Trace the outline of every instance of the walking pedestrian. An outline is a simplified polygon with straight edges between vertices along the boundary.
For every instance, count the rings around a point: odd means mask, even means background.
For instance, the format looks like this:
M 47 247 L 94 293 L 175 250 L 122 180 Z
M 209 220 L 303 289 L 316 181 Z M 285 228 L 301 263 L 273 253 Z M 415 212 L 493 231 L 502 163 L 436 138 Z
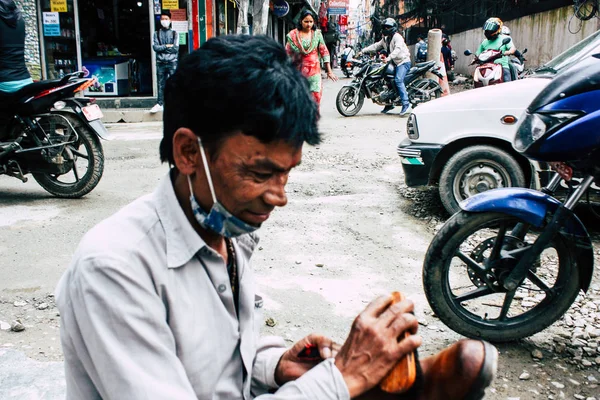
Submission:
M 157 104 L 149 111 L 152 113 L 163 111 L 164 99 L 164 89 L 167 79 L 175 73 L 178 61 L 179 39 L 177 32 L 171 29 L 171 14 L 169 10 L 161 10 L 160 21 L 161 26 L 159 30 L 154 33 L 153 42 L 153 48 L 156 53 L 156 60 L 158 95 Z
M 316 29 L 315 18 L 311 11 L 305 9 L 301 14 L 298 27 L 287 34 L 286 47 L 286 51 L 292 58 L 294 63 L 304 76 L 308 79 L 310 90 L 316 103 L 320 105 L 322 94 L 322 83 L 320 59 L 323 59 L 328 78 L 334 81 L 338 80 L 331 68 L 330 55 L 320 30 Z

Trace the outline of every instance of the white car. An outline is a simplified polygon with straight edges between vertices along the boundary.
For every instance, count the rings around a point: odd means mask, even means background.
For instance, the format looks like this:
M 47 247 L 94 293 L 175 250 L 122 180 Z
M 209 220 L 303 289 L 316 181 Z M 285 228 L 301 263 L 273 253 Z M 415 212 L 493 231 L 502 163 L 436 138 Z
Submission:
M 575 45 L 535 71 L 533 75 L 525 79 L 471 90 L 438 99 L 418 106 L 409 117 L 407 123 L 407 138 L 398 145 L 398 153 L 401 158 L 406 184 L 410 186 L 438 185 L 441 201 L 451 215 L 460 209 L 459 202 L 471 196 L 493 188 L 517 186 L 538 188 L 544 185 L 552 172 L 545 163 L 531 162 L 513 149 L 512 143 L 520 117 L 534 98 L 547 86 L 554 76 L 583 58 L 600 52 L 600 30 Z

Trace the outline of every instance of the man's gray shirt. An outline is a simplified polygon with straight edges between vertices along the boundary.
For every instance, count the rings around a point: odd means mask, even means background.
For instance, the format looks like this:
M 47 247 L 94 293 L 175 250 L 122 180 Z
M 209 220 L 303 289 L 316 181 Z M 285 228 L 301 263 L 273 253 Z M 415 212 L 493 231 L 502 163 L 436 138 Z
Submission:
M 56 295 L 61 317 L 61 339 L 65 360 L 68 399 L 249 399 L 261 394 L 260 399 L 349 399 L 349 394 L 342 376 L 331 359 L 324 361 L 297 380 L 278 388 L 274 378 L 274 371 L 285 348 L 282 338 L 269 337 L 259 338 L 259 331 L 263 321 L 261 310 L 255 302 L 255 287 L 249 261 L 258 239 L 255 235 L 245 235 L 234 241 L 238 265 L 239 287 L 239 320 L 236 312 L 227 269 L 222 257 L 204 243 L 187 219 L 176 197 L 171 180 L 168 174 L 153 194 L 140 198 L 96 226 L 84 236 L 68 269 L 58 284 Z M 279 388 L 275 394 L 264 393 Z
M 178 61 L 179 43 L 179 37 L 177 32 L 171 29 L 160 29 L 154 33 L 153 40 L 153 49 L 156 53 L 156 59 L 157 63 L 162 64 L 176 63 Z M 172 44 L 172 47 L 167 47 L 166 44 Z

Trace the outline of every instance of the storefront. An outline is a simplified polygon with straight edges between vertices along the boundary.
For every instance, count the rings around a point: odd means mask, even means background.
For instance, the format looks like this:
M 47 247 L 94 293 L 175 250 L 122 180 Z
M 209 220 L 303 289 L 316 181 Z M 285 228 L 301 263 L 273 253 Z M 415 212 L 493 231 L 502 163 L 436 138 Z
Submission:
M 155 53 L 152 49 L 153 32 L 160 27 L 160 9 L 170 9 L 172 16 L 172 28 L 179 33 L 179 51 L 180 57 L 188 53 L 190 44 L 188 0 L 39 0 L 38 5 L 42 74 L 45 79 L 57 79 L 68 73 L 79 70 L 97 78 L 97 84 L 90 88 L 87 94 L 95 96 L 155 96 L 156 90 Z

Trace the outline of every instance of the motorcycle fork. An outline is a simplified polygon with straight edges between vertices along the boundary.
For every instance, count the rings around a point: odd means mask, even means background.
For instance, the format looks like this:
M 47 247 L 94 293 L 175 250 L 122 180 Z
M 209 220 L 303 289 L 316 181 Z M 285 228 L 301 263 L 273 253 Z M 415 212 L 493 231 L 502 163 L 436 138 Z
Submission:
M 558 173 L 555 173 L 553 177 L 546 186 L 541 189 L 540 191 L 553 197 L 562 179 Z M 517 223 L 511 232 L 511 236 L 523 241 L 531 225 L 526 223 Z
M 506 279 L 503 284 L 504 288 L 510 292 L 514 291 L 526 277 L 530 267 L 550 242 L 563 225 L 565 221 L 564 216 L 575 207 L 583 196 L 594 182 L 594 177 L 590 175 L 586 177 L 567 199 L 565 203 L 557 208 L 551 221 L 529 249 L 522 257 Z M 546 188 L 550 189 L 552 185 L 556 189 L 561 179 L 555 176 Z

